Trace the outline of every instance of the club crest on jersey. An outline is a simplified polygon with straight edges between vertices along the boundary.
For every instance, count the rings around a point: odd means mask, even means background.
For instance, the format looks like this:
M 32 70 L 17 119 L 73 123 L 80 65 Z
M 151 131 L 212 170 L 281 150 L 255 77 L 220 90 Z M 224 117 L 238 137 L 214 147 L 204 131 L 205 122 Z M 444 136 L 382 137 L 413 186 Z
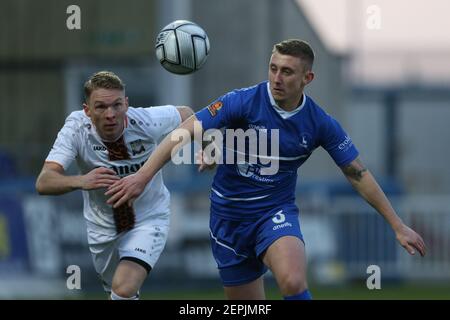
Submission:
M 299 145 L 304 148 L 308 150 L 309 150 L 309 144 L 311 139 L 308 133 L 302 133 L 300 137 L 300 140 Z
M 140 139 L 130 142 L 130 144 L 133 156 L 141 153 L 145 151 L 145 148 L 142 140 Z
M 218 101 L 212 104 L 207 107 L 210 113 L 213 117 L 216 116 L 218 111 L 222 108 L 223 104 L 221 101 Z

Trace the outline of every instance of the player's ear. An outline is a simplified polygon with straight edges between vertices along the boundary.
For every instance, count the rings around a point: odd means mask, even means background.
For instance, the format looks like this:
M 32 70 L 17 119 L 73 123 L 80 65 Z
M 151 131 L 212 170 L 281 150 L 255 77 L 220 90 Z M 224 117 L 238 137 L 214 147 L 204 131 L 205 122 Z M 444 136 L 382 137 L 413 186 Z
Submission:
M 85 113 L 89 118 L 91 114 L 90 115 L 90 110 L 89 106 L 85 103 L 83 103 L 83 109 Z
M 314 72 L 310 71 L 307 71 L 304 77 L 305 86 L 306 85 L 307 85 L 311 82 L 312 82 L 315 76 Z

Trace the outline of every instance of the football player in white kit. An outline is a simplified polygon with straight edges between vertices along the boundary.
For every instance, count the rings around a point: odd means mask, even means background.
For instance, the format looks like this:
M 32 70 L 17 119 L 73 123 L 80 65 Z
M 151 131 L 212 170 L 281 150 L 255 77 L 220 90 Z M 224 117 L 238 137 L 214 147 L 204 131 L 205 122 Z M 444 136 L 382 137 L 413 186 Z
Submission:
M 159 141 L 193 113 L 189 107 L 162 106 L 147 108 L 129 108 L 123 81 L 112 72 L 102 71 L 93 75 L 85 84 L 84 88 L 86 100 L 82 110 L 73 112 L 68 116 L 63 127 L 60 131 L 36 182 L 36 188 L 39 193 L 45 195 L 58 195 L 79 189 L 83 191 L 84 207 L 84 216 L 87 225 L 88 241 L 95 268 L 102 280 L 105 291 L 110 292 L 110 299 L 138 299 L 141 286 L 158 259 L 165 245 L 169 227 L 169 209 L 170 195 L 163 182 L 161 171 L 146 187 L 142 195 L 131 204 L 127 204 L 116 209 L 106 204 L 105 189 L 120 178 L 136 172 L 148 158 Z M 65 172 L 75 159 L 82 174 L 74 176 L 66 175 Z

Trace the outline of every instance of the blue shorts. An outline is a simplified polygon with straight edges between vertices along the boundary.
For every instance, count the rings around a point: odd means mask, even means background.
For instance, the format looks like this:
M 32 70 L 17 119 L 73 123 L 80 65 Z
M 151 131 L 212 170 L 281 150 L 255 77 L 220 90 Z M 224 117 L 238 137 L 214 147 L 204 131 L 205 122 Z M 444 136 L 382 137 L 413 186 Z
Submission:
M 261 256 L 270 245 L 278 239 L 284 236 L 294 236 L 303 241 L 303 237 L 300 228 L 298 209 L 294 204 L 290 204 L 273 208 L 256 221 L 236 221 L 220 217 L 211 212 L 210 227 L 210 232 L 212 252 L 218 266 L 220 276 L 224 286 L 234 286 L 241 285 L 252 282 L 264 274 L 268 270 L 262 261 Z

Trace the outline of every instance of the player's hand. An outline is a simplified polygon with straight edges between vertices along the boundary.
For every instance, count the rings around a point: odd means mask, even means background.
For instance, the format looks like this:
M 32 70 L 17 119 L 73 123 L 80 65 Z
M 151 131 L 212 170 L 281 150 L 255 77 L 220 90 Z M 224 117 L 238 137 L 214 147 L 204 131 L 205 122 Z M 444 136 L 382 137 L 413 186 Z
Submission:
M 134 201 L 143 191 L 145 189 L 146 183 L 140 180 L 140 175 L 132 174 L 117 181 L 109 187 L 105 195 L 112 196 L 107 200 L 107 204 L 112 205 L 114 209 L 120 206 L 127 202 L 130 207 Z
M 213 170 L 216 166 L 217 164 L 204 153 L 203 150 L 200 150 L 200 151 L 196 153 L 196 163 L 199 163 L 198 172 L 202 172 L 205 170 Z
M 103 167 L 99 167 L 92 170 L 88 173 L 80 177 L 81 189 L 86 190 L 90 190 L 109 187 L 120 179 L 112 169 L 107 168 Z
M 413 230 L 404 224 L 395 231 L 396 237 L 400 244 L 404 247 L 406 251 L 412 255 L 414 255 L 416 249 L 423 257 L 426 252 L 426 247 L 422 238 L 422 237 Z

